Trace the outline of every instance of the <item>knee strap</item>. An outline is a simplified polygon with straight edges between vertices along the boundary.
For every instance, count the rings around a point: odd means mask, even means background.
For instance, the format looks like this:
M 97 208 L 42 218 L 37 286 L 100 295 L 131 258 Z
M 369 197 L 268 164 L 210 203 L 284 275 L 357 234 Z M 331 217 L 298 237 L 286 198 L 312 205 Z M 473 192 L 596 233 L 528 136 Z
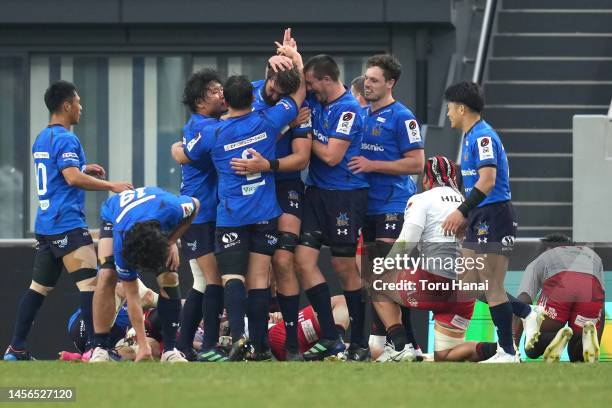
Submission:
M 94 278 L 97 276 L 97 270 L 93 268 L 81 268 L 69 274 L 73 281 L 77 284 L 82 281 L 83 281 Z
M 52 254 L 50 250 L 49 252 L 37 253 L 34 262 L 32 278 L 33 281 L 45 287 L 53 288 L 57 283 L 61 274 L 63 265 L 61 259 L 56 259 Z
M 299 242 L 299 239 L 297 235 L 289 232 L 280 231 L 278 234 L 278 240 L 277 249 L 281 249 L 294 253 L 295 249 Z
M 323 235 L 321 231 L 308 231 L 302 233 L 300 237 L 300 245 L 301 245 L 313 248 L 317 250 L 321 248 L 323 241 Z
M 330 248 L 332 256 L 337 257 L 355 257 L 356 255 L 356 249 L 357 249 L 356 245 L 341 245 L 337 246 L 333 246 Z

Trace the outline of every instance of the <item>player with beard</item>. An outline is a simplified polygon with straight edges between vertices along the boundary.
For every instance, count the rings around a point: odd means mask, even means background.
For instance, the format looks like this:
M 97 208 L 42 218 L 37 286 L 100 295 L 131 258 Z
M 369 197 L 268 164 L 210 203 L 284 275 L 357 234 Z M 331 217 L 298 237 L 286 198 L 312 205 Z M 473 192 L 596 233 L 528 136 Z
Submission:
M 363 237 L 370 257 L 385 257 L 400 233 L 404 220 L 404 210 L 408 201 L 416 192 L 416 186 L 410 175 L 417 175 L 422 172 L 424 165 L 424 145 L 421 135 L 419 123 L 413 113 L 393 96 L 393 90 L 401 75 L 401 65 L 392 55 L 377 55 L 367 59 L 364 85 L 365 89 L 364 96 L 369 105 L 366 109 L 363 142 L 361 146 L 361 156 L 353 157 L 349 163 L 349 168 L 355 173 L 365 173 L 370 187 L 368 191 L 368 206 L 363 233 Z M 411 324 L 410 309 L 402 307 L 402 320 L 410 343 L 417 348 Z M 374 310 L 373 323 L 376 335 L 382 333 L 380 320 Z

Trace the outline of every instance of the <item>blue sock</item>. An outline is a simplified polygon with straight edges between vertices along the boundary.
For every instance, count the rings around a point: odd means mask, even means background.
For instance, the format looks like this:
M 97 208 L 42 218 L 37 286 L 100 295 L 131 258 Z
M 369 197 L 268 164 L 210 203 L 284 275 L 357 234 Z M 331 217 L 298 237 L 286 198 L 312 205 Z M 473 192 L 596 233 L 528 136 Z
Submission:
M 322 334 L 322 338 L 329 340 L 336 340 L 338 337 L 335 326 L 331 306 L 331 297 L 328 284 L 324 282 L 304 291 L 310 303 L 316 312 Z
M 203 339 L 202 350 L 207 350 L 214 347 L 217 344 L 219 336 L 220 316 L 222 314 L 223 306 L 223 288 L 221 285 L 211 284 L 207 284 L 203 297 L 204 337 Z
M 503 348 L 506 353 L 514 355 L 515 351 L 513 342 L 512 325 L 512 319 L 513 315 L 512 308 L 509 301 L 490 308 L 490 313 L 497 330 L 498 340 L 499 345 Z
M 277 298 L 280 310 L 282 314 L 285 327 L 286 335 L 285 346 L 287 350 L 296 353 L 298 350 L 298 340 L 297 331 L 299 308 L 299 295 L 286 296 L 277 291 Z
M 177 331 L 180 325 L 181 303 L 181 299 L 167 299 L 161 296 L 159 296 L 157 308 L 161 324 L 162 337 L 164 345 L 164 352 L 174 349 L 176 346 L 176 339 Z
M 513 310 L 513 314 L 519 317 L 524 319 L 530 314 L 531 310 L 530 306 L 528 304 L 521 301 L 515 297 L 507 293 L 508 298 L 511 304 L 512 310 Z
M 93 291 L 81 291 L 80 294 L 81 311 L 81 315 L 83 319 L 87 336 L 87 340 L 86 351 L 92 347 L 93 341 L 94 329 L 93 325 L 92 304 L 94 293 Z
M 363 302 L 361 289 L 350 291 L 344 291 L 350 318 L 350 341 L 352 344 L 356 344 L 362 347 L 367 347 L 367 343 L 364 340 L 365 309 L 365 303 Z
M 193 347 L 193 339 L 198 326 L 202 318 L 203 293 L 191 288 L 188 293 L 186 300 L 183 306 L 181 315 L 180 332 L 178 343 L 178 349 L 185 353 Z
M 239 340 L 245 333 L 245 326 L 244 319 L 246 312 L 246 289 L 243 281 L 239 279 L 231 279 L 225 283 L 224 293 L 225 301 L 232 340 L 235 341 Z
M 411 319 L 411 309 L 404 306 L 400 306 L 402 315 L 401 320 L 406 334 L 407 342 L 412 344 L 415 349 L 419 346 L 418 345 L 414 336 Z
M 247 308 L 249 334 L 249 338 L 256 352 L 260 352 L 263 350 L 265 342 L 264 337 L 267 333 L 267 329 L 269 302 L 270 291 L 268 287 L 264 289 L 252 289 L 248 291 Z
M 23 295 L 18 308 L 13 336 L 10 344 L 13 349 L 22 350 L 26 348 L 26 340 L 35 318 L 45 298 L 45 296 L 29 288 Z

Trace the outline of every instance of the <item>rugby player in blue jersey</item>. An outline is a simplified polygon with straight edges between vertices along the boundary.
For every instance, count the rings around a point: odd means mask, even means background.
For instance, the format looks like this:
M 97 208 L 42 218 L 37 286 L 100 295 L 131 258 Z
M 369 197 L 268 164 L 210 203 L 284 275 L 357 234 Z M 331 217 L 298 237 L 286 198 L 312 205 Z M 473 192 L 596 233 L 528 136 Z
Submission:
M 70 129 L 79 122 L 82 109 L 77 89 L 74 84 L 64 81 L 59 81 L 52 84 L 45 92 L 44 101 L 51 115 L 49 124 L 37 137 L 32 147 L 39 203 L 35 224 L 35 232 L 37 241 L 32 280 L 29 288 L 23 296 L 19 305 L 12 340 L 4 355 L 4 360 L 11 361 L 32 359 L 26 347 L 26 339 L 38 312 L 45 298 L 55 286 L 64 266 L 80 291 L 81 309 L 85 324 L 92 334 L 92 300 L 96 274 L 96 260 L 95 251 L 85 218 L 85 190 L 121 192 L 132 188 L 130 183 L 104 181 L 105 171 L 101 165 L 87 164 L 85 154 L 78 138 Z
M 219 122 L 219 118 L 226 110 L 221 79 L 216 71 L 205 69 L 193 74 L 186 83 L 183 95 L 183 103 L 191 110 L 191 115 L 183 130 L 183 140 L 174 144 L 171 150 L 173 158 L 181 164 L 182 173 L 181 194 L 196 197 L 200 202 L 200 209 L 197 216 L 181 238 L 181 248 L 183 256 L 189 260 L 193 276 L 193 285 L 188 294 L 182 311 L 181 332 L 177 347 L 190 360 L 195 360 L 197 356 L 192 347 L 192 339 L 203 316 L 206 327 L 205 333 L 216 333 L 219 329 L 219 317 L 223 310 L 223 288 L 214 253 L 214 238 L 217 203 L 217 174 L 209 155 L 195 162 L 190 161 L 188 155 L 188 147 L 196 143 L 203 129 Z M 217 342 L 216 336 L 208 336 L 203 343 L 204 349 L 213 349 Z M 206 354 L 212 356 L 215 352 Z
M 252 358 L 258 360 L 270 359 L 265 337 L 270 293 L 269 286 L 269 270 L 271 259 L 277 245 L 277 218 L 282 212 L 276 200 L 274 173 L 270 172 L 239 174 L 232 168 L 231 160 L 237 158 L 249 158 L 256 152 L 269 161 L 275 160 L 276 142 L 281 132 L 296 116 L 305 96 L 305 87 L 299 70 L 300 78 L 299 86 L 290 96 L 284 97 L 274 106 L 260 110 L 253 110 L 253 85 L 243 76 L 231 76 L 224 85 L 224 94 L 229 110 L 226 120 L 204 130 L 201 137 L 186 154 L 195 162 L 203 155 L 211 155 L 219 178 L 219 204 L 217 208 L 217 229 L 216 234 L 217 260 L 225 286 L 225 300 L 234 347 L 229 359 L 236 360 L 243 359 L 246 342 L 244 327 L 246 281 L 249 289 L 246 309 L 249 319 L 249 341 L 254 350 Z M 294 64 L 301 67 L 301 57 L 296 52 Z
M 370 187 L 368 191 L 368 207 L 363 231 L 363 238 L 368 248 L 368 257 L 386 257 L 402 229 L 406 204 L 412 195 L 416 194 L 416 186 L 410 175 L 420 174 L 424 167 L 424 144 L 417 119 L 409 109 L 393 97 L 393 90 L 401 75 L 401 65 L 392 55 L 377 55 L 367 59 L 364 87 L 365 100 L 371 104 L 366 108 L 363 141 L 361 148 L 361 156 L 353 157 L 349 163 L 349 168 L 355 173 L 365 173 Z M 415 349 L 418 347 L 412 331 L 409 308 L 402 307 L 402 320 L 408 339 Z M 384 328 L 374 309 L 373 323 L 378 329 L 377 335 L 383 334 Z
M 252 157 L 247 159 L 239 158 L 232 159 L 232 167 L 239 175 L 244 175 L 274 170 L 277 200 L 283 212 L 278 220 L 278 245 L 272 260 L 276 289 L 276 299 L 286 326 L 287 361 L 302 360 L 298 348 L 298 336 L 297 323 L 299 308 L 299 284 L 294 267 L 294 252 L 299 240 L 303 206 L 304 185 L 299 172 L 307 166 L 310 159 L 312 142 L 310 114 L 310 109 L 303 103 L 299 116 L 286 127 L 276 145 L 276 159 L 268 160 L 256 151 L 248 150 Z M 258 110 L 267 108 L 277 103 L 283 95 L 289 95 L 296 90 L 300 82 L 300 74 L 289 58 L 281 55 L 270 58 L 265 80 L 253 82 L 254 90 L 253 110 Z M 283 44 L 298 50 L 295 41 L 291 36 L 291 29 L 286 29 Z
M 198 198 L 186 196 L 176 196 L 157 187 L 143 187 L 129 190 L 105 200 L 101 208 L 101 228 L 98 255 L 101 263 L 94 307 L 95 330 L 94 341 L 95 348 L 90 359 L 92 363 L 110 360 L 109 349 L 113 346 L 110 342 L 110 332 L 115 310 L 114 292 L 118 277 L 122 281 L 131 324 L 136 333 L 139 348 L 135 361 L 151 358 L 151 349 L 146 340 L 141 301 L 138 291 L 138 273 L 147 272 L 156 274 L 159 290 L 157 308 L 161 322 L 164 348 L 160 361 L 170 363 L 187 362 L 182 353 L 176 349 L 176 334 L 180 324 L 181 300 L 178 273 L 179 257 L 176 242 L 187 229 L 197 215 L 200 204 Z
M 295 253 L 297 270 L 303 287 L 310 302 L 317 313 L 323 337 L 303 355 L 306 360 L 320 360 L 337 354 L 346 348 L 335 329 L 330 304 L 330 292 L 326 281 L 317 264 L 321 246 L 325 243 L 331 247 L 332 265 L 341 282 L 351 318 L 351 343 L 347 357 L 352 360 L 369 360 L 369 353 L 364 335 L 365 304 L 362 297 L 362 283 L 356 263 L 356 249 L 367 206 L 367 182 L 364 173 L 354 174 L 348 167 L 350 159 L 360 154 L 363 122 L 359 103 L 340 81 L 338 65 L 329 55 L 319 55 L 309 59 L 304 68 L 304 74 L 309 94 L 307 100 L 312 113 L 313 144 L 304 202 L 305 202 L 300 241 Z
M 488 289 L 484 293 L 490 309 L 491 316 L 497 330 L 499 346 L 496 355 L 483 362 L 492 363 L 508 363 L 521 362 L 514 348 L 512 328 L 512 313 L 526 320 L 526 348 L 533 345 L 539 334 L 539 326 L 543 318 L 543 313 L 540 307 L 532 307 L 514 298 L 509 298 L 504 287 L 504 280 L 508 265 L 509 255 L 513 249 L 517 227 L 516 217 L 511 202 L 508 161 L 504 147 L 497 133 L 481 116 L 484 105 L 484 97 L 482 89 L 476 83 L 462 82 L 451 86 L 445 92 L 448 108 L 447 115 L 453 128 L 463 131 L 461 159 L 461 169 L 466 199 L 458 208 L 447 217 L 442 226 L 445 234 L 461 236 L 465 235 L 463 256 L 468 259 L 474 259 L 478 256 L 484 261 L 484 268 L 471 270 L 463 281 L 488 282 Z

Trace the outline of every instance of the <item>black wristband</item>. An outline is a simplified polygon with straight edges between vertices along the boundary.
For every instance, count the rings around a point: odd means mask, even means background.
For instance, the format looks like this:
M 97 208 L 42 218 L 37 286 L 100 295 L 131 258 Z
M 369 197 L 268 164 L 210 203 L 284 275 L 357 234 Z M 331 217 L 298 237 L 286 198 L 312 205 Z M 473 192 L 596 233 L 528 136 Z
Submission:
M 477 188 L 475 186 L 471 191 L 468 197 L 457 209 L 467 218 L 469 211 L 475 208 L 486 198 L 486 194 L 485 194 Z
M 280 164 L 278 159 L 271 159 L 273 160 L 269 160 L 270 167 L 271 171 L 278 171 Z

